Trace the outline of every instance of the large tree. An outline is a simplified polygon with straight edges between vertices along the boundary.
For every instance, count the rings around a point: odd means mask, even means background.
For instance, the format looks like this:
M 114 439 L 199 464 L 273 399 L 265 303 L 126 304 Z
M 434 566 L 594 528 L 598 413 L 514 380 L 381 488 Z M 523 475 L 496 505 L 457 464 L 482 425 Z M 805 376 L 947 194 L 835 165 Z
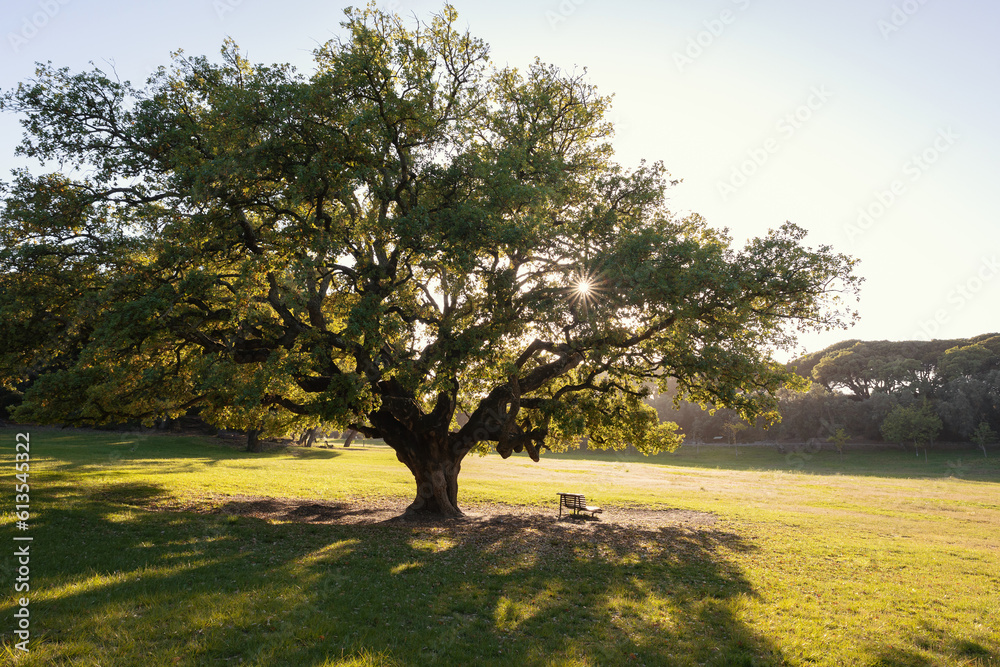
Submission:
M 571 446 L 587 436 L 589 446 L 664 450 L 680 443 L 673 424 L 662 424 L 643 399 L 670 380 L 682 399 L 735 409 L 747 420 L 773 413 L 775 391 L 798 380 L 769 354 L 793 344 L 796 330 L 840 326 L 853 315 L 840 297 L 857 292 L 852 259 L 824 247 L 806 248 L 803 229 L 788 223 L 739 249 L 696 215 L 677 217 L 664 204 L 670 177 L 659 162 L 627 170 L 613 162 L 608 103 L 583 77 L 536 61 L 524 70 L 491 67 L 485 43 L 455 29 L 456 13 L 448 6 L 430 21 L 410 26 L 373 8 L 348 11 L 343 36 L 315 50 L 315 71 L 306 77 L 289 66 L 251 65 L 231 42 L 224 45 L 221 62 L 178 54 L 140 89 L 97 69 L 78 73 L 41 64 L 35 78 L 4 94 L 2 106 L 20 114 L 26 131 L 19 153 L 61 167 L 42 176 L 19 171 L 7 186 L 2 217 L 2 373 L 7 384 L 34 378 L 19 413 L 21 419 L 81 423 L 174 416 L 194 407 L 214 424 L 271 432 L 328 424 L 386 440 L 416 477 L 417 493 L 409 511 L 459 515 L 457 480 L 463 456 L 493 446 L 503 457 L 525 450 L 537 461 L 540 447 Z

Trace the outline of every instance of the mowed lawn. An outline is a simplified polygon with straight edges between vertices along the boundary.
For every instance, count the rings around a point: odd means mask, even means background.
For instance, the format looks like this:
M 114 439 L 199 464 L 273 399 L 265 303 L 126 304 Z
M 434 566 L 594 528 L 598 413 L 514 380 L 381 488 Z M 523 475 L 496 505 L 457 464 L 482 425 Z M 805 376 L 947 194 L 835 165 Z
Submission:
M 30 428 L 31 482 L 29 531 L 14 526 L 14 429 L 0 429 L 3 480 L 0 493 L 7 556 L 0 560 L 2 664 L 39 665 L 1000 665 L 1000 450 L 932 449 L 926 461 L 909 450 L 777 451 L 771 448 L 682 448 L 678 454 L 647 459 L 610 454 L 545 455 L 538 465 L 523 457 L 468 457 L 460 477 L 460 501 L 477 520 L 440 524 L 363 521 L 368 509 L 404 508 L 414 492 L 410 475 L 387 448 L 294 448 L 251 455 L 204 438 Z M 15 658 L 14 639 L 14 535 L 31 535 L 30 588 L 31 653 Z M 601 520 L 556 520 L 556 492 L 579 491 L 607 509 Z M 277 519 L 234 514 L 226 508 L 257 499 L 283 499 L 304 511 Z M 301 521 L 322 502 L 351 509 L 354 523 Z

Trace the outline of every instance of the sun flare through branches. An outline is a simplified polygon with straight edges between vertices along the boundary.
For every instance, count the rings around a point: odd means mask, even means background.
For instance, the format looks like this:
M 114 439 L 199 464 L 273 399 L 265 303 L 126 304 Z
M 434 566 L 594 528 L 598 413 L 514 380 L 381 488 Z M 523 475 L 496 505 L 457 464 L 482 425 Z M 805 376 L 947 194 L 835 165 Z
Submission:
M 570 286 L 569 296 L 571 304 L 575 306 L 581 306 L 586 309 L 594 303 L 601 289 L 600 279 L 593 273 L 588 271 L 582 271 L 571 277 L 569 282 Z

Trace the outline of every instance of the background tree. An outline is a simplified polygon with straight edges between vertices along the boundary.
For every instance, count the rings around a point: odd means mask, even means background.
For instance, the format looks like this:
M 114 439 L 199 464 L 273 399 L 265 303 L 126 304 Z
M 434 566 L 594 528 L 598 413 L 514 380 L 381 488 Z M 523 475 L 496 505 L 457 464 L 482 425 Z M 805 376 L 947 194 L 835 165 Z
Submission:
M 17 414 L 21 419 L 87 424 L 178 415 L 195 406 L 209 423 L 270 433 L 294 433 L 323 424 L 384 440 L 414 475 L 417 492 L 409 511 L 459 515 L 457 480 L 462 460 L 471 450 L 492 447 L 502 455 L 579 444 L 654 452 L 678 446 L 674 424 L 661 424 L 644 398 L 672 382 L 680 399 L 734 410 L 744 418 L 775 417 L 775 391 L 803 381 L 771 359 L 770 350 L 792 346 L 796 329 L 840 327 L 853 316 L 839 299 L 858 290 L 852 258 L 803 245 L 804 230 L 788 223 L 739 249 L 697 215 L 677 218 L 664 205 L 670 177 L 659 162 L 627 170 L 613 162 L 608 103 L 583 77 L 536 61 L 524 70 L 490 67 L 486 44 L 456 29 L 453 8 L 411 27 L 373 7 L 347 12 L 344 35 L 315 50 L 316 71 L 307 77 L 284 65 L 252 65 L 228 42 L 219 63 L 178 54 L 139 90 L 98 70 L 76 74 L 42 64 L 35 78 L 4 94 L 3 107 L 21 114 L 26 134 L 19 153 L 66 167 L 62 174 L 15 173 L 0 216 L 0 332 L 6 342 L 0 366 L 7 385 L 38 372 Z
M 888 415 L 882 425 L 882 433 L 886 439 L 893 442 L 901 443 L 912 441 L 915 448 L 915 452 L 919 455 L 918 447 L 922 444 L 925 449 L 925 459 L 927 455 L 927 449 L 941 431 L 942 423 L 929 404 L 925 402 L 919 406 L 905 406 L 897 405 Z
M 980 422 L 971 437 L 972 441 L 980 447 L 984 453 L 984 457 L 987 457 L 987 445 L 997 441 L 997 433 L 985 422 Z
M 783 437 L 804 437 L 796 431 L 816 420 L 814 414 L 843 425 L 853 437 L 860 439 L 878 439 L 883 421 L 893 407 L 927 400 L 942 420 L 942 437 L 967 442 L 980 419 L 984 420 L 994 428 L 1000 428 L 1000 335 L 984 334 L 967 339 L 923 341 L 846 341 L 793 361 L 788 365 L 805 378 L 812 379 L 830 391 L 824 396 L 817 396 L 813 406 L 801 396 L 783 397 L 781 406 Z
M 914 342 L 903 343 L 886 341 L 858 341 L 848 348 L 840 348 L 823 355 L 812 368 L 811 376 L 828 389 L 842 388 L 851 391 L 858 400 L 867 400 L 874 393 L 893 393 L 905 388 L 914 391 L 933 378 L 933 354 L 930 361 L 915 358 L 918 352 L 925 352 L 924 346 Z
M 748 425 L 735 416 L 732 416 L 723 423 L 723 429 L 727 435 L 730 443 L 733 445 L 737 455 L 738 455 L 738 438 L 740 433 L 748 428 Z
M 869 355 L 863 353 L 858 347 L 864 344 L 860 343 L 852 348 L 842 350 L 824 357 L 813 368 L 812 374 L 818 382 L 828 390 L 842 388 L 850 390 L 857 399 L 862 400 L 870 398 L 875 383 L 874 372 Z
M 780 435 L 785 439 L 804 442 L 820 434 L 824 417 L 835 402 L 833 394 L 817 383 L 811 383 L 808 392 L 797 392 L 785 390 L 779 393 L 779 409 L 782 415 L 782 420 L 780 426 Z
M 845 444 L 850 441 L 850 435 L 844 427 L 838 426 L 833 432 L 828 439 L 828 441 L 834 444 L 842 461 Z
M 984 341 L 964 346 L 956 346 L 945 351 L 939 362 L 940 373 L 944 379 L 949 381 L 961 378 L 972 378 L 984 371 L 997 367 L 998 347 L 1000 343 L 1000 337 L 991 337 Z

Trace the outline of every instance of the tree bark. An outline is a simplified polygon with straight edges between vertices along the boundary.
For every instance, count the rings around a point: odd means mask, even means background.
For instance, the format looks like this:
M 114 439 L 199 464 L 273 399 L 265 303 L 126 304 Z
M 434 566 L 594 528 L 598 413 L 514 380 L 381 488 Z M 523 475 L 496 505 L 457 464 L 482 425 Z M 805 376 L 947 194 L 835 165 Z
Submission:
M 319 430 L 317 426 L 312 428 L 308 429 L 302 433 L 298 440 L 298 445 L 306 447 L 312 447 L 318 436 Z
M 397 458 L 409 468 L 415 479 L 416 493 L 414 501 L 407 507 L 404 516 L 431 515 L 445 517 L 457 517 L 464 516 L 457 502 L 458 485 L 457 481 L 460 470 L 463 453 L 451 451 L 445 442 L 424 446 L 396 448 Z
M 259 453 L 263 451 L 263 443 L 259 437 L 261 432 L 260 429 L 251 429 L 247 431 L 247 443 L 246 452 Z

